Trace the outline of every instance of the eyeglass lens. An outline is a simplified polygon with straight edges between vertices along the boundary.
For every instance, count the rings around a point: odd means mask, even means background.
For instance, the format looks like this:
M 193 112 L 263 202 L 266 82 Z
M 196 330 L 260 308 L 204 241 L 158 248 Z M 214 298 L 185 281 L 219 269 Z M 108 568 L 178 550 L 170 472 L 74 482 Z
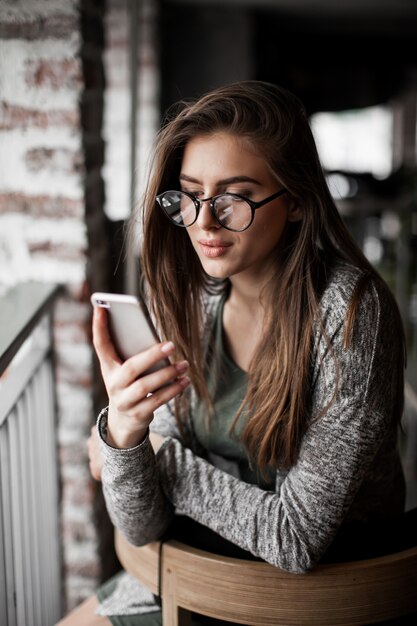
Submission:
M 230 194 L 225 194 L 216 197 L 214 201 L 214 212 L 218 221 L 225 227 L 235 230 L 243 230 L 250 224 L 252 216 L 252 211 L 250 205 L 244 200 Z M 179 225 L 186 226 L 193 224 L 197 216 L 197 210 L 193 199 L 184 193 L 175 191 L 163 193 L 161 199 L 161 206 L 170 219 Z

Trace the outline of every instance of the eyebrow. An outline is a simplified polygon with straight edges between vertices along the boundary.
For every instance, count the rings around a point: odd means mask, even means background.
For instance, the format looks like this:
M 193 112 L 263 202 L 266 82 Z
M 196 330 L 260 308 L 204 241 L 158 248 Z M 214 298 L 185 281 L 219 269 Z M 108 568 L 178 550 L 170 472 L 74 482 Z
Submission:
M 257 180 L 248 176 L 242 176 L 235 176 L 224 179 L 217 181 L 217 186 L 221 186 L 228 185 L 236 183 L 245 182 L 254 183 L 252 184 L 261 185 L 260 181 Z M 195 183 L 198 184 L 202 182 L 195 178 L 189 176 L 185 174 L 180 174 L 179 179 L 183 181 Z

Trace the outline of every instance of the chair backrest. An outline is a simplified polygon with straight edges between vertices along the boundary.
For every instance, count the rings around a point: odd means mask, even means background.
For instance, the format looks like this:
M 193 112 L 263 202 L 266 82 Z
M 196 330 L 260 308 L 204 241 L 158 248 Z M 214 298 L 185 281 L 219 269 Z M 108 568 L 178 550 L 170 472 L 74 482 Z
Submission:
M 265 563 L 225 557 L 199 550 L 173 540 L 162 544 L 160 570 L 159 563 L 160 543 L 155 543 L 139 548 L 132 546 L 116 531 L 116 550 L 122 565 L 154 593 L 162 596 L 163 626 L 184 626 L 189 623 L 190 611 L 228 621 L 255 626 L 345 626 L 374 623 L 417 612 L 417 547 L 386 556 L 360 561 L 319 565 L 307 574 L 291 574 Z

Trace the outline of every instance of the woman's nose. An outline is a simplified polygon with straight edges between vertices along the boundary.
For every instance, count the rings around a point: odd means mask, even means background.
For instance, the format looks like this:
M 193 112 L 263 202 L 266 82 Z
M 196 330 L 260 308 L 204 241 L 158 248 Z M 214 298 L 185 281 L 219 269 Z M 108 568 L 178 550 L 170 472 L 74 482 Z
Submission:
M 211 209 L 210 199 L 202 199 L 200 202 L 200 207 L 197 222 L 200 228 L 204 230 L 208 230 L 214 228 L 219 228 L 221 227 L 216 220 L 213 215 Z

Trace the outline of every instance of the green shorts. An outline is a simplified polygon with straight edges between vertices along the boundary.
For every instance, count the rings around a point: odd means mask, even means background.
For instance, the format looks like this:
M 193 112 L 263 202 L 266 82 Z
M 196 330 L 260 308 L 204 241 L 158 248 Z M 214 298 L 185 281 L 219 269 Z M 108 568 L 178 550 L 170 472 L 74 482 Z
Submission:
M 106 616 L 113 626 L 162 626 L 162 610 L 154 611 L 148 613 L 131 615 L 118 615 Z M 100 586 L 96 593 L 100 603 L 113 593 L 116 587 L 118 578 L 121 573 L 118 573 L 107 581 L 107 582 Z M 230 622 L 226 622 L 203 616 L 193 614 L 192 619 L 192 626 L 234 626 Z

